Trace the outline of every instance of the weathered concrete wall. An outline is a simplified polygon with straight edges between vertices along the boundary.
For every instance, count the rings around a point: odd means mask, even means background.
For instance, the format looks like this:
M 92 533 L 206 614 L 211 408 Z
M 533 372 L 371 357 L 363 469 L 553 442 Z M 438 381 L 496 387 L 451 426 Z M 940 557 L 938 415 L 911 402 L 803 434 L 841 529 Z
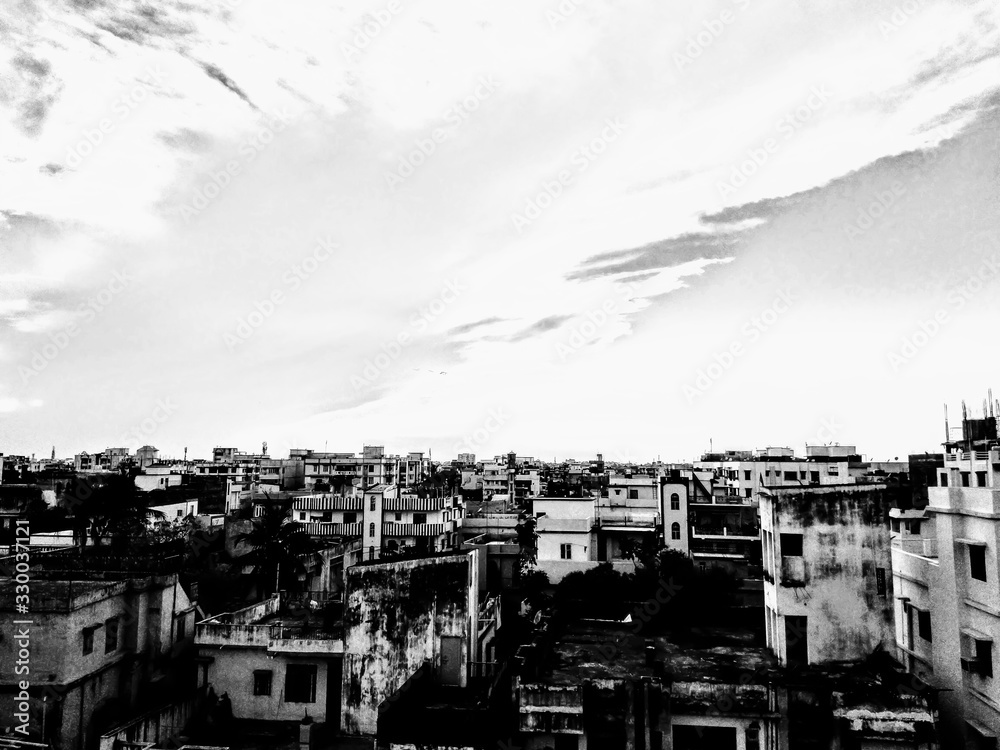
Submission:
M 297 721 L 302 719 L 306 712 L 318 723 L 337 719 L 327 716 L 327 700 L 330 659 L 311 657 L 292 658 L 271 654 L 263 649 L 243 648 L 212 651 L 201 648 L 201 655 L 210 655 L 215 659 L 208 667 L 208 682 L 220 697 L 225 693 L 231 701 L 234 717 L 238 719 L 253 719 L 273 721 Z M 285 681 L 288 664 L 316 665 L 316 701 L 309 703 L 285 702 Z M 270 670 L 272 674 L 271 695 L 255 696 L 253 692 L 255 670 Z
M 347 595 L 345 607 L 345 646 L 342 711 L 342 728 L 345 733 L 373 735 L 377 732 L 378 707 L 428 660 L 433 674 L 440 674 L 443 666 L 450 670 L 456 665 L 442 665 L 441 639 L 447 636 L 461 638 L 460 663 L 457 667 L 463 685 L 470 656 L 470 633 L 476 632 L 478 550 L 467 554 L 357 566 L 348 570 Z
M 774 490 L 769 501 L 762 496 L 761 515 L 772 513 L 775 549 L 775 585 L 769 585 L 778 619 L 770 644 L 784 663 L 787 652 L 784 616 L 807 616 L 808 661 L 813 664 L 863 659 L 881 643 L 891 653 L 895 643 L 890 539 L 888 521 L 889 500 L 884 487 L 860 485 L 801 490 Z M 789 557 L 781 548 L 780 534 L 802 534 L 802 555 Z M 884 575 L 884 590 L 879 594 L 877 581 Z

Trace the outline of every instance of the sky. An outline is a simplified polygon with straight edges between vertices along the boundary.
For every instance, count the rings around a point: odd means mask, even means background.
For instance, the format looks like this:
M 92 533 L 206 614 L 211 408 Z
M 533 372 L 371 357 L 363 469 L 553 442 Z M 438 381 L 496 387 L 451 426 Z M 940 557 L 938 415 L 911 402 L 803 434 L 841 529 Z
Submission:
M 284 456 L 288 449 L 426 451 L 442 461 L 462 452 L 624 460 L 694 461 L 703 451 L 839 442 L 879 460 L 940 449 L 945 402 L 956 425 L 962 399 L 978 414 L 999 362 L 990 332 L 1000 305 L 1000 215 L 997 138 L 1000 98 L 1000 9 L 995 2 L 841 0 L 803 4 L 761 0 L 698 2 L 376 0 L 349 4 L 220 0 L 212 3 L 21 0 L 0 8 L 0 452 L 46 456 L 152 444 L 165 456 L 208 456 L 216 444 Z

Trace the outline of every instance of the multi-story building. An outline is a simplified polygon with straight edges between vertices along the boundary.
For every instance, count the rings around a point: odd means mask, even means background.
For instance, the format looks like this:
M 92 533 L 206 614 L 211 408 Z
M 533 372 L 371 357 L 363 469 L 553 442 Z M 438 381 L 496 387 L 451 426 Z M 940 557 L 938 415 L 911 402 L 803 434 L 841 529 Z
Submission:
M 614 474 L 609 476 L 606 491 L 594 502 L 594 518 L 598 561 L 622 559 L 629 553 L 641 549 L 656 550 L 663 535 L 662 502 L 659 479 L 643 475 L 633 476 Z
M 848 484 L 807 487 L 767 487 L 760 491 L 766 641 L 782 665 L 810 665 L 866 659 L 878 647 L 890 648 L 894 641 L 889 517 L 890 495 L 885 484 Z
M 81 750 L 97 746 L 97 738 L 115 722 L 122 721 L 152 701 L 170 699 L 193 688 L 194 674 L 175 671 L 185 660 L 178 658 L 191 647 L 197 608 L 175 574 L 134 577 L 102 571 L 103 581 L 42 577 L 41 573 L 33 572 L 30 595 L 30 618 L 18 613 L 15 607 L 15 588 L 10 578 L 0 584 L 0 663 L 12 666 L 0 675 L 0 723 L 7 725 L 20 710 L 18 676 L 13 669 L 21 647 L 29 643 L 28 738 L 60 750 Z M 19 643 L 14 634 L 27 631 L 27 639 Z M 158 684 L 167 692 L 156 693 Z M 27 626 L 14 623 L 31 620 Z
M 304 485 L 306 489 L 347 494 L 355 487 L 363 489 L 376 485 L 391 484 L 410 486 L 418 484 L 430 473 L 431 459 L 418 452 L 410 453 L 405 457 L 385 454 L 383 446 L 364 446 L 362 454 L 317 452 L 306 449 L 292 449 L 289 457 L 302 459 L 304 466 Z
M 929 502 L 925 509 L 894 510 L 892 519 L 894 532 L 892 553 L 897 656 L 912 672 L 943 691 L 940 696 L 944 733 L 957 747 L 995 747 L 1000 723 L 1000 612 L 1000 580 L 1000 449 L 995 416 L 963 420 L 961 440 L 946 441 L 943 465 L 926 490 Z
M 97 453 L 91 454 L 84 452 L 74 455 L 74 469 L 79 472 L 116 471 L 122 462 L 130 458 L 129 448 L 109 448 Z
M 392 485 L 378 485 L 352 495 L 314 494 L 300 496 L 292 502 L 292 519 L 304 525 L 311 535 L 322 538 L 360 538 L 366 559 L 378 558 L 384 550 L 395 552 L 407 547 L 423 553 L 457 548 L 459 542 L 458 533 L 464 517 L 464 506 L 461 496 L 446 495 L 430 497 Z

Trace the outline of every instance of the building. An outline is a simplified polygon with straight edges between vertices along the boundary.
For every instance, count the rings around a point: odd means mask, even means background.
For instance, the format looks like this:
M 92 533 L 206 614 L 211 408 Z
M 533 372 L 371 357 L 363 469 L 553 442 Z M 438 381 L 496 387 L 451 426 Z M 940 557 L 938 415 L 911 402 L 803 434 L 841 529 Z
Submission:
M 495 641 L 501 625 L 499 599 L 480 597 L 479 550 L 402 561 L 366 563 L 350 568 L 347 574 L 347 596 L 344 612 L 345 636 L 342 729 L 345 734 L 377 736 L 381 747 L 389 739 L 397 747 L 496 747 L 483 741 L 488 729 L 483 726 L 481 709 L 499 678 Z
M 852 484 L 806 487 L 766 487 L 760 493 L 766 642 L 783 665 L 812 665 L 862 660 L 880 647 L 890 650 L 894 641 L 889 515 L 891 502 L 887 486 L 875 484 Z
M 940 698 L 944 733 L 957 747 L 995 747 L 1000 728 L 1000 596 L 998 554 L 1000 547 L 1000 448 L 994 415 L 976 419 L 963 418 L 961 439 L 946 441 L 943 465 L 926 485 L 927 507 L 893 511 L 892 569 L 895 592 L 896 652 L 899 659 L 915 674 L 942 690 Z
M 933 707 L 924 693 L 899 689 L 900 674 L 888 665 L 870 664 L 812 669 L 803 674 L 780 668 L 770 652 L 749 642 L 744 633 L 720 632 L 679 642 L 666 635 L 643 637 L 630 625 L 605 621 L 580 621 L 553 635 L 544 624 L 534 641 L 518 648 L 514 691 L 519 735 L 511 745 L 526 750 L 599 748 L 603 750 L 661 749 L 684 750 L 797 750 L 802 747 L 819 750 L 909 748 L 916 750 L 937 750 L 939 741 Z
M 663 535 L 663 521 L 660 479 L 643 475 L 633 476 L 615 474 L 608 476 L 608 485 L 602 496 L 595 500 L 595 520 L 597 559 L 601 561 L 623 559 L 642 549 L 655 552 Z
M 136 450 L 135 462 L 136 468 L 143 469 L 159 462 L 159 452 L 155 447 L 148 445 L 144 445 Z
M 194 681 L 193 665 L 185 657 L 191 650 L 197 608 L 175 573 L 137 576 L 101 571 L 102 580 L 63 577 L 34 570 L 31 579 L 30 658 L 29 739 L 50 743 L 57 750 L 83 750 L 97 747 L 97 739 L 107 728 L 138 713 L 143 707 L 193 689 Z M 0 663 L 13 666 L 18 659 L 19 643 L 11 636 L 25 627 L 13 624 L 26 618 L 15 611 L 15 587 L 9 579 L 0 585 L 0 652 Z M 18 677 L 11 667 L 0 678 L 0 724 L 9 727 L 14 716 Z
M 418 484 L 429 475 L 431 466 L 430 458 L 419 452 L 412 452 L 406 456 L 386 455 L 383 446 L 364 446 L 362 454 L 318 452 L 307 449 L 292 449 L 289 457 L 303 460 L 304 469 L 304 487 L 312 491 L 350 494 L 355 487 L 363 490 L 374 485 L 395 484 L 402 486 L 412 486 Z
M 318 723 L 339 722 L 341 673 L 344 650 L 340 603 L 335 600 L 316 602 L 316 592 L 296 597 L 282 592 L 263 601 L 234 612 L 207 618 L 197 623 L 194 634 L 200 667 L 199 686 L 211 687 L 217 695 L 226 694 L 231 702 L 233 717 L 239 720 L 298 722 L 308 715 Z
M 393 485 L 377 485 L 368 488 L 365 492 L 348 495 L 319 494 L 303 495 L 294 500 L 292 506 L 292 520 L 305 524 L 307 532 L 318 538 L 360 538 L 368 560 L 380 557 L 383 551 L 399 552 L 405 548 L 420 554 L 457 548 L 460 542 L 458 532 L 461 528 L 464 515 L 464 506 L 461 496 L 444 495 L 430 496 Z

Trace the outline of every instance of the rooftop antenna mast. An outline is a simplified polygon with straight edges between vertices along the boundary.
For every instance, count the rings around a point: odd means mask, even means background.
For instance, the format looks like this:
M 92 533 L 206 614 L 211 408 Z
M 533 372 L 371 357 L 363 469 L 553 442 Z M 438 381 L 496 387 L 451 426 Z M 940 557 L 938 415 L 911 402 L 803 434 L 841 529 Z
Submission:
M 944 423 L 946 434 L 946 442 L 950 441 L 950 433 L 948 419 L 948 411 L 947 402 L 944 405 Z

